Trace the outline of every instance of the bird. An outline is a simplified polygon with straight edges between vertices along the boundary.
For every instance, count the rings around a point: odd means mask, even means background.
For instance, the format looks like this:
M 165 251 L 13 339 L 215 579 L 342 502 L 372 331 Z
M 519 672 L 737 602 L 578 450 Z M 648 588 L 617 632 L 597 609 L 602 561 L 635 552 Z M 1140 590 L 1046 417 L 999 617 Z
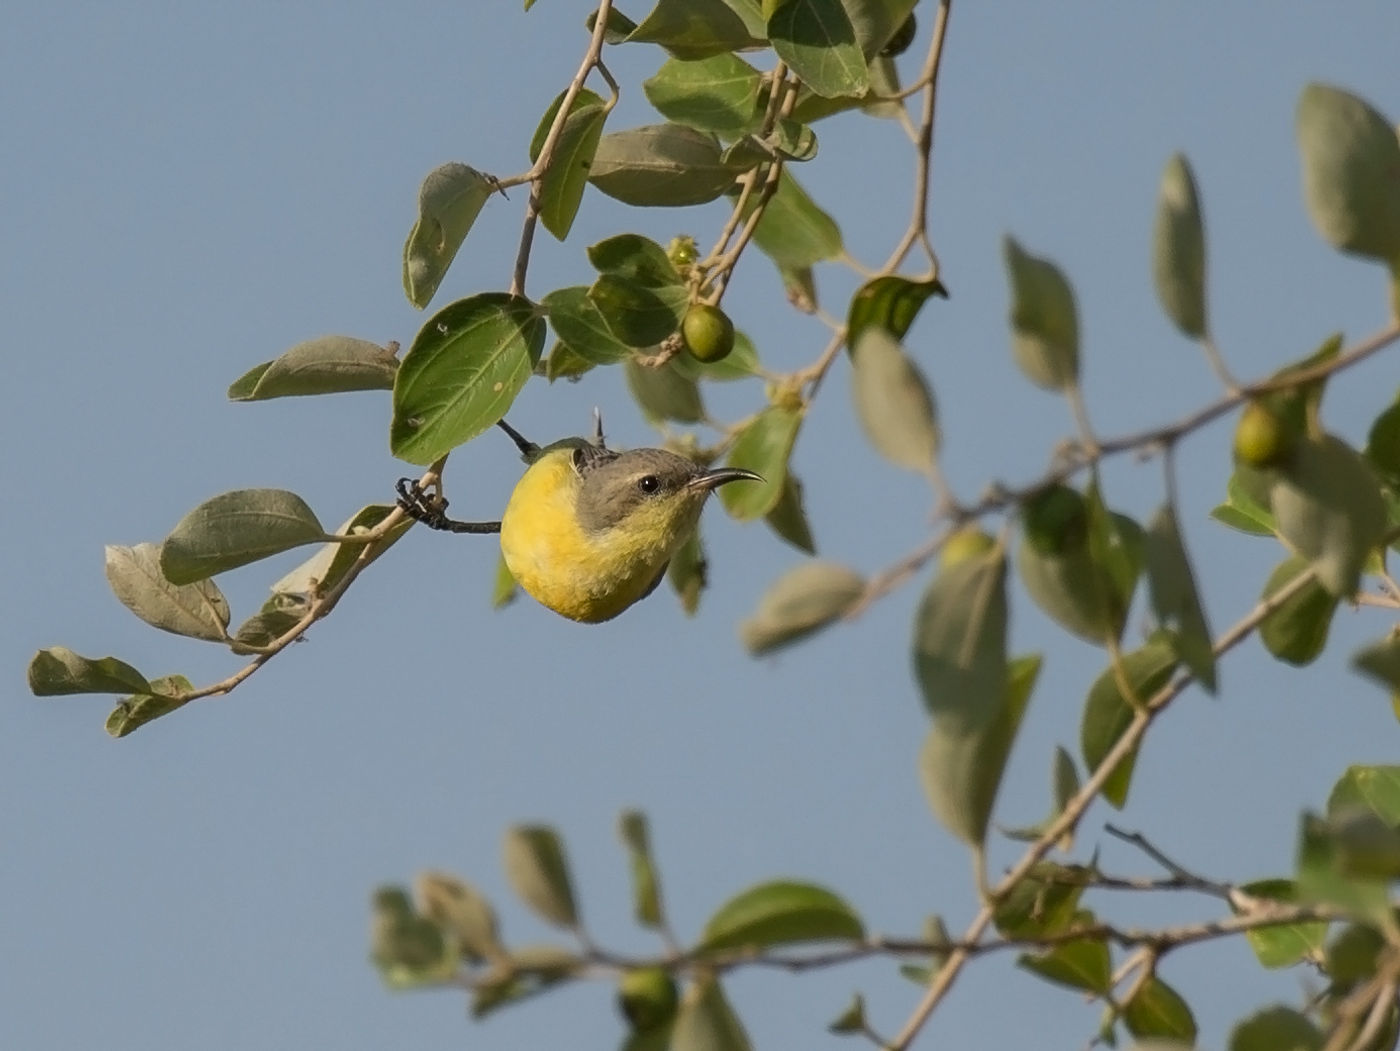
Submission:
M 499 534 L 502 556 L 515 581 L 538 602 L 569 620 L 593 624 L 611 620 L 656 590 L 673 556 L 696 529 L 705 500 L 717 487 L 739 481 L 765 481 L 756 471 L 731 467 L 711 469 L 666 449 L 648 448 L 618 451 L 606 448 L 599 418 L 594 439 L 572 436 L 542 447 L 526 439 L 503 419 L 496 424 L 512 438 L 528 467 L 513 491 L 499 522 L 465 522 L 446 517 L 446 500 L 426 493 L 414 479 L 398 480 L 398 505 L 411 517 L 434 529 L 458 533 Z

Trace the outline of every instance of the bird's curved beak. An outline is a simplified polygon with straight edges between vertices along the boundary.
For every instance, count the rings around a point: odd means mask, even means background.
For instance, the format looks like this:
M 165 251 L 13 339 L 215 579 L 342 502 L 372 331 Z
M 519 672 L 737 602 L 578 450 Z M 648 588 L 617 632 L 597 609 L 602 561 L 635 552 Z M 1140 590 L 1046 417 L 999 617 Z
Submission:
M 687 483 L 685 488 L 697 490 L 710 491 L 730 482 L 742 480 L 766 481 L 762 476 L 750 470 L 733 468 L 722 468 L 705 471 Z

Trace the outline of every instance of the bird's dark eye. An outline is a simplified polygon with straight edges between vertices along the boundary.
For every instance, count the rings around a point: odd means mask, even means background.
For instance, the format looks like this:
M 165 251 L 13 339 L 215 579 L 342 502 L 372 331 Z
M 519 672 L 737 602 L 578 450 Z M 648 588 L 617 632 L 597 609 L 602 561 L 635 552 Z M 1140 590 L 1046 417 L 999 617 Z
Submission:
M 660 482 L 656 475 L 644 475 L 637 482 L 638 489 L 645 494 L 655 494 L 660 488 Z

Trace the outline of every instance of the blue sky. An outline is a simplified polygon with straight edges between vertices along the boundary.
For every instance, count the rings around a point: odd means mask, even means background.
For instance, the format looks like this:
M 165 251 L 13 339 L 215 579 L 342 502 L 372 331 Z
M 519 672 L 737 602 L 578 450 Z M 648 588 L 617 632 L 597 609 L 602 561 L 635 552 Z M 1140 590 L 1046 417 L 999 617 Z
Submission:
M 577 66 L 587 5 L 545 0 L 527 15 L 515 4 L 30 5 L 8 12 L 1 44 L 0 288 L 11 365 L 0 398 L 12 507 L 3 558 L 10 727 L 0 743 L 0 936 L 9 962 L 0 989 L 0 1043 L 13 1048 L 521 1047 L 613 1047 L 623 1032 L 606 987 L 588 984 L 474 1025 L 453 993 L 389 994 L 365 959 L 369 892 L 431 866 L 461 872 L 496 900 L 512 943 L 556 938 L 511 898 L 500 870 L 501 835 L 512 821 L 549 821 L 567 837 L 586 921 L 600 943 L 643 953 L 653 943 L 630 922 L 625 863 L 612 827 L 622 807 L 647 809 L 676 926 L 691 936 L 731 893 L 779 874 L 811 879 L 844 893 L 876 932 L 910 934 L 936 909 L 956 928 L 974 909 L 966 853 L 928 814 L 913 767 L 926 722 L 909 673 L 909 630 L 921 580 L 814 643 L 762 662 L 744 657 L 733 631 L 770 580 L 800 557 L 761 528 L 705 514 L 713 584 L 693 621 L 665 593 L 601 628 L 570 624 L 527 601 L 491 612 L 492 541 L 414 533 L 363 577 L 330 620 L 227 699 L 205 701 L 118 742 L 105 737 L 103 698 L 31 699 L 21 677 L 32 651 L 55 643 L 210 682 L 238 667 L 223 651 L 154 632 L 121 610 L 102 578 L 102 544 L 158 540 L 194 503 L 233 487 L 293 488 L 329 523 L 388 495 L 402 467 L 387 454 L 387 397 L 377 393 L 235 406 L 223 392 L 247 367 L 329 331 L 408 344 L 421 319 L 400 291 L 399 256 L 423 174 L 450 159 L 502 175 L 520 170 L 537 119 Z M 1209 371 L 1156 309 L 1148 265 L 1152 207 L 1162 163 L 1178 148 L 1192 159 L 1205 203 L 1216 336 L 1235 371 L 1253 377 L 1306 353 L 1337 328 L 1358 339 L 1385 323 L 1381 272 L 1327 250 L 1303 215 L 1292 123 L 1298 91 L 1314 78 L 1339 84 L 1400 116 L 1394 61 L 1400 6 L 1364 5 L 1111 5 L 1015 3 L 954 9 L 938 118 L 931 219 L 952 300 L 930 304 L 908 341 L 940 399 L 949 477 L 967 499 L 991 479 L 1028 480 L 1069 426 L 1063 404 L 1022 381 L 1009 361 L 1002 234 L 1063 265 L 1079 296 L 1089 411 L 1105 435 L 1176 417 L 1216 394 Z M 1284 673 L 1253 642 L 1225 666 L 1221 700 L 1186 695 L 1148 742 L 1126 814 L 1091 811 L 1080 840 L 1090 849 L 1111 816 L 1214 876 L 1244 879 L 1288 870 L 1299 809 L 1319 805 L 1347 763 L 1393 759 L 1398 730 L 1383 696 L 1343 671 L 1351 648 L 1389 627 L 1375 612 L 1342 613 L 1326 657 L 1304 673 Z M 796 456 L 822 555 L 873 573 L 927 534 L 928 489 L 876 458 L 856 428 L 841 362 L 812 410 Z M 894 125 L 843 118 L 819 127 L 823 152 L 800 175 L 841 224 L 852 254 L 877 264 L 903 228 L 911 156 Z M 806 976 L 740 975 L 729 990 L 758 1046 L 837 1046 L 823 1027 L 860 988 L 880 1029 L 897 1030 L 919 992 L 882 962 Z M 1054 744 L 1076 745 L 1082 696 L 1102 659 L 1021 602 L 1012 623 L 1015 650 L 1048 656 L 998 812 L 1010 824 L 1041 817 Z M 997 1048 L 1053 1032 L 1065 1047 L 1084 1044 L 1098 1010 L 997 963 L 972 967 L 924 1041 Z M 1186 528 L 1217 629 L 1247 610 L 1278 551 L 1206 520 L 1228 473 L 1226 424 L 1193 438 L 1181 456 Z M 1189 999 L 1212 1046 L 1250 1005 L 1298 998 L 1298 974 L 1261 975 L 1242 944 L 1172 956 L 1163 972 Z M 637 217 L 591 190 L 569 243 L 539 240 L 527 286 L 534 296 L 587 278 L 584 246 L 620 230 L 712 237 L 722 205 Z M 654 442 L 613 372 L 573 385 L 530 384 L 509 418 L 540 441 L 584 430 L 596 404 L 619 446 Z M 773 368 L 794 369 L 817 356 L 825 333 L 787 307 L 768 261 L 752 253 L 724 304 Z M 437 300 L 506 286 L 518 231 L 522 193 L 488 205 Z M 508 441 L 490 433 L 452 457 L 454 513 L 494 518 L 521 468 Z M 1386 359 L 1332 384 L 1327 424 L 1354 440 L 1395 393 Z M 638 84 L 663 58 L 655 48 L 610 51 L 625 94 L 612 129 L 650 121 Z M 1144 517 L 1161 497 L 1158 467 L 1121 463 L 1107 474 L 1111 502 Z M 253 610 L 284 564 L 247 569 L 227 581 L 236 614 Z M 1210 903 L 1172 901 L 1134 914 L 1139 921 L 1209 915 Z M 839 314 L 854 282 L 835 268 L 819 274 L 826 303 Z M 722 391 L 713 406 L 735 416 L 759 405 L 757 386 Z M 1105 841 L 1105 863 L 1141 872 L 1145 861 Z

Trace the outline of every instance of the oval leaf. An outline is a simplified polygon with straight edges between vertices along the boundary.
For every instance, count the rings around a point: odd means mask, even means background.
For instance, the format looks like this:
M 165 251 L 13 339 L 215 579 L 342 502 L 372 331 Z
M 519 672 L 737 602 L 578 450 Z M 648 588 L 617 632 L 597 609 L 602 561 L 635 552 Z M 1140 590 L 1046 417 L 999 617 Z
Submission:
M 858 573 L 846 567 L 826 562 L 815 561 L 802 564 L 780 576 L 763 595 L 753 616 L 742 622 L 739 627 L 741 641 L 752 657 L 764 655 L 806 638 L 840 618 L 864 592 L 865 581 Z
M 105 731 L 114 738 L 123 738 L 144 725 L 182 707 L 190 701 L 189 695 L 194 689 L 192 684 L 185 676 L 173 675 L 151 680 L 150 687 L 153 692 L 138 694 L 124 699 L 115 706 L 105 723 Z
M 1267 616 L 1260 626 L 1260 637 L 1265 646 L 1274 657 L 1296 666 L 1304 666 L 1317 658 L 1325 647 L 1333 616 L 1340 600 L 1314 579 Z M 1281 562 L 1269 577 L 1261 597 L 1267 599 L 1309 568 L 1308 560 L 1295 554 Z
M 764 518 L 768 525 L 780 538 L 807 554 L 816 555 L 816 547 L 803 502 L 803 484 L 790 470 L 786 478 L 782 494 L 778 502 Z
M 792 271 L 799 271 L 821 261 L 838 257 L 844 250 L 840 229 L 832 218 L 814 202 L 788 170 L 784 168 L 776 191 L 769 200 L 754 231 L 754 243 L 781 268 Z M 745 221 L 757 206 L 757 195 L 751 195 L 742 215 Z
M 399 362 L 393 352 L 374 343 L 345 336 L 322 336 L 299 344 L 274 360 L 257 366 L 234 382 L 228 390 L 228 398 L 237 401 L 254 401 L 282 397 L 315 395 L 366 390 L 391 390 Z
M 728 1003 L 718 980 L 710 976 L 701 976 L 692 983 L 684 996 L 671 1033 L 669 1044 L 670 1051 L 751 1051 L 751 1045 L 740 1021 Z
M 119 600 L 142 620 L 160 629 L 184 636 L 219 642 L 226 640 L 231 611 L 224 597 L 213 581 L 205 580 L 182 586 L 173 584 L 166 579 L 160 568 L 160 549 L 156 544 L 144 543 L 133 547 L 110 545 L 105 548 L 105 568 L 108 581 Z
M 114 657 L 92 659 L 83 657 L 65 647 L 57 646 L 38 651 L 28 666 L 27 677 L 30 690 L 35 696 L 54 696 L 90 693 L 108 693 L 149 692 L 153 687 L 135 668 Z
M 173 584 L 189 584 L 299 546 L 327 539 L 327 535 L 311 509 L 295 493 L 277 489 L 249 489 L 226 492 L 199 505 L 182 518 L 161 545 L 160 571 Z
M 1091 687 L 1087 696 L 1081 726 L 1081 748 L 1086 767 L 1091 777 L 1133 721 L 1136 707 L 1124 696 L 1113 668 L 1109 666 Z M 1124 654 L 1122 658 L 1122 674 L 1136 695 L 1136 701 L 1143 704 L 1168 683 L 1177 666 L 1177 658 L 1167 639 L 1159 633 L 1140 649 Z M 1137 753 L 1135 749 L 1120 761 L 1104 784 L 1100 794 L 1114 807 L 1121 809 L 1126 802 Z
M 635 809 L 622 812 L 619 821 L 619 834 L 628 852 L 632 878 L 634 913 L 637 923 L 655 929 L 662 923 L 662 911 L 659 875 L 652 857 L 647 820 L 645 814 Z
M 765 33 L 757 4 L 733 4 L 718 0 L 659 0 L 651 12 L 630 31 L 627 41 L 657 43 L 679 59 L 695 60 L 736 50 L 763 47 Z
M 771 946 L 804 942 L 834 940 L 858 940 L 864 937 L 863 924 L 851 907 L 837 895 L 817 885 L 788 881 L 775 881 L 755 886 L 732 898 L 711 917 L 703 931 L 696 952 L 702 954 L 734 949 L 760 950 Z
M 1172 987 L 1155 975 L 1139 987 L 1133 998 L 1124 1006 L 1123 1017 L 1126 1027 L 1135 1038 L 1142 1039 L 1159 1038 L 1177 1041 L 1187 1047 L 1194 1046 L 1197 1033 L 1197 1026 L 1188 1005 Z
M 1007 626 L 1006 567 L 1004 550 L 998 545 L 990 551 L 940 571 L 926 590 L 915 619 L 914 668 L 926 706 L 936 721 L 946 721 L 947 729 L 965 733 L 991 724 L 1007 697 Z
M 1157 293 L 1165 313 L 1184 334 L 1196 340 L 1204 337 L 1207 329 L 1205 275 L 1206 260 L 1203 223 L 1195 180 L 1188 160 L 1179 152 L 1169 160 L 1163 174 L 1159 192 L 1153 244 L 1153 270 Z
M 733 184 L 735 172 L 722 161 L 719 144 L 713 136 L 681 124 L 667 123 L 636 128 L 604 135 L 598 144 L 589 176 L 593 185 L 609 196 L 633 206 L 680 206 L 706 203 L 722 195 Z
M 694 380 L 686 378 L 669 361 L 658 367 L 644 366 L 632 358 L 624 363 L 624 373 L 628 387 L 645 417 L 654 424 L 669 420 L 684 423 L 698 423 L 704 419 L 704 409 L 699 390 Z
M 561 841 L 554 829 L 544 826 L 516 826 L 508 830 L 504 846 L 504 862 L 507 879 L 515 893 L 541 917 L 556 925 L 572 929 L 577 927 L 578 917 L 566 859 Z
M 357 543 L 331 543 L 324 547 L 315 555 L 279 579 L 271 588 L 274 595 L 292 596 L 303 600 L 324 594 L 338 584 L 361 554 L 365 545 Z M 336 530 L 337 535 L 348 536 L 360 535 L 376 527 L 396 509 L 395 505 L 371 504 L 362 508 Z M 412 520 L 405 520 L 389 532 L 381 542 L 381 549 L 391 545 L 411 528 Z
M 1246 931 L 1246 936 L 1262 967 L 1273 969 L 1291 966 L 1303 960 L 1312 958 L 1322 949 L 1328 930 L 1328 923 L 1316 922 L 1263 927 Z M 1241 885 L 1239 889 L 1252 897 L 1290 905 L 1299 901 L 1295 882 L 1287 879 L 1267 879 Z
M 852 390 L 857 416 L 868 439 L 879 453 L 897 466 L 928 474 L 934 470 L 939 438 L 933 395 L 923 374 L 892 335 L 881 327 L 867 327 L 852 346 Z
M 768 21 L 767 32 L 775 52 L 811 90 L 824 97 L 863 96 L 869 88 L 869 73 L 850 18 L 840 0 L 785 0 Z
M 559 339 L 584 360 L 594 365 L 604 365 L 627 359 L 635 353 L 634 349 L 616 337 L 589 294 L 590 289 L 581 285 L 556 290 L 545 296 L 542 304 L 549 317 L 549 322 Z
M 609 110 L 603 98 L 588 89 L 581 89 L 575 96 L 556 143 L 550 163 L 541 177 L 539 188 L 540 221 L 551 234 L 561 241 L 566 238 L 578 211 Z M 537 161 L 564 96 L 562 92 L 553 102 L 540 122 L 531 145 L 530 156 L 532 162 Z
M 1161 507 L 1149 522 L 1145 536 L 1146 567 L 1153 611 L 1161 625 L 1172 631 L 1174 650 L 1198 681 L 1212 694 L 1216 688 L 1215 661 L 1212 638 L 1199 597 L 1192 568 L 1181 537 L 1174 508 L 1168 504 Z
M 1025 253 L 1016 241 L 1008 236 L 1004 240 L 1004 253 L 1011 289 L 1010 317 L 1013 352 L 1019 367 L 1032 382 L 1045 389 L 1062 390 L 1077 384 L 1079 336 L 1075 300 L 1067 280 L 1052 262 Z
M 588 246 L 587 253 L 590 262 L 600 273 L 615 275 L 650 289 L 682 285 L 681 276 L 664 248 L 650 238 L 634 233 L 623 233 Z
M 722 504 L 731 516 L 742 521 L 752 520 L 768 514 L 781 499 L 790 457 L 803 416 L 802 409 L 783 406 L 771 406 L 757 415 L 742 431 L 731 450 L 726 462 L 726 466 L 752 470 L 761 475 L 765 482 L 722 487 L 719 493 Z
M 394 455 L 416 465 L 426 465 L 489 428 L 501 419 L 533 371 L 543 349 L 546 327 L 537 307 L 527 299 L 504 293 L 482 293 L 450 304 L 423 325 L 400 366 L 394 389 L 394 411 L 389 444 Z
M 1312 221 L 1324 239 L 1341 250 L 1400 265 L 1400 146 L 1394 125 L 1363 100 L 1336 87 L 1313 82 L 1302 91 L 1297 112 L 1297 132 L 1302 159 L 1305 202 Z
M 1016 960 L 1019 966 L 1049 981 L 1071 988 L 1102 995 L 1112 990 L 1112 967 L 1110 950 L 1105 942 L 1100 940 L 1083 939 L 1067 942 L 1038 955 L 1024 954 Z
M 495 189 L 495 181 L 465 164 L 453 162 L 441 166 L 428 174 L 420 189 L 418 218 L 405 244 L 403 263 L 403 285 L 409 301 L 421 310 L 430 301 L 484 204 Z
M 916 281 L 895 275 L 886 275 L 870 280 L 860 288 L 852 299 L 848 312 L 847 327 L 848 346 L 854 346 L 868 325 L 886 329 L 897 341 L 904 338 L 927 299 L 934 294 L 947 299 L 947 291 L 938 280 Z
M 502 960 L 506 957 L 506 951 L 500 943 L 496 914 L 489 901 L 472 885 L 448 873 L 424 872 L 415 879 L 415 895 L 420 913 L 451 937 L 464 958 L 473 963 Z
M 654 288 L 617 274 L 605 273 L 599 276 L 589 290 L 588 294 L 608 328 L 618 340 L 632 347 L 649 347 L 660 343 L 678 329 L 689 302 L 689 293 L 683 286 L 675 285 Z
M 1260 1011 L 1236 1025 L 1231 1033 L 1228 1044 L 1229 1051 L 1320 1051 L 1325 1042 L 1323 1035 L 1306 1015 L 1287 1007 L 1277 1006 Z
M 736 139 L 761 126 L 763 113 L 759 93 L 762 78 L 756 69 L 732 53 L 727 52 L 696 61 L 667 60 L 655 75 L 642 84 L 647 100 L 667 119 L 702 131 L 716 133 L 727 139 Z

